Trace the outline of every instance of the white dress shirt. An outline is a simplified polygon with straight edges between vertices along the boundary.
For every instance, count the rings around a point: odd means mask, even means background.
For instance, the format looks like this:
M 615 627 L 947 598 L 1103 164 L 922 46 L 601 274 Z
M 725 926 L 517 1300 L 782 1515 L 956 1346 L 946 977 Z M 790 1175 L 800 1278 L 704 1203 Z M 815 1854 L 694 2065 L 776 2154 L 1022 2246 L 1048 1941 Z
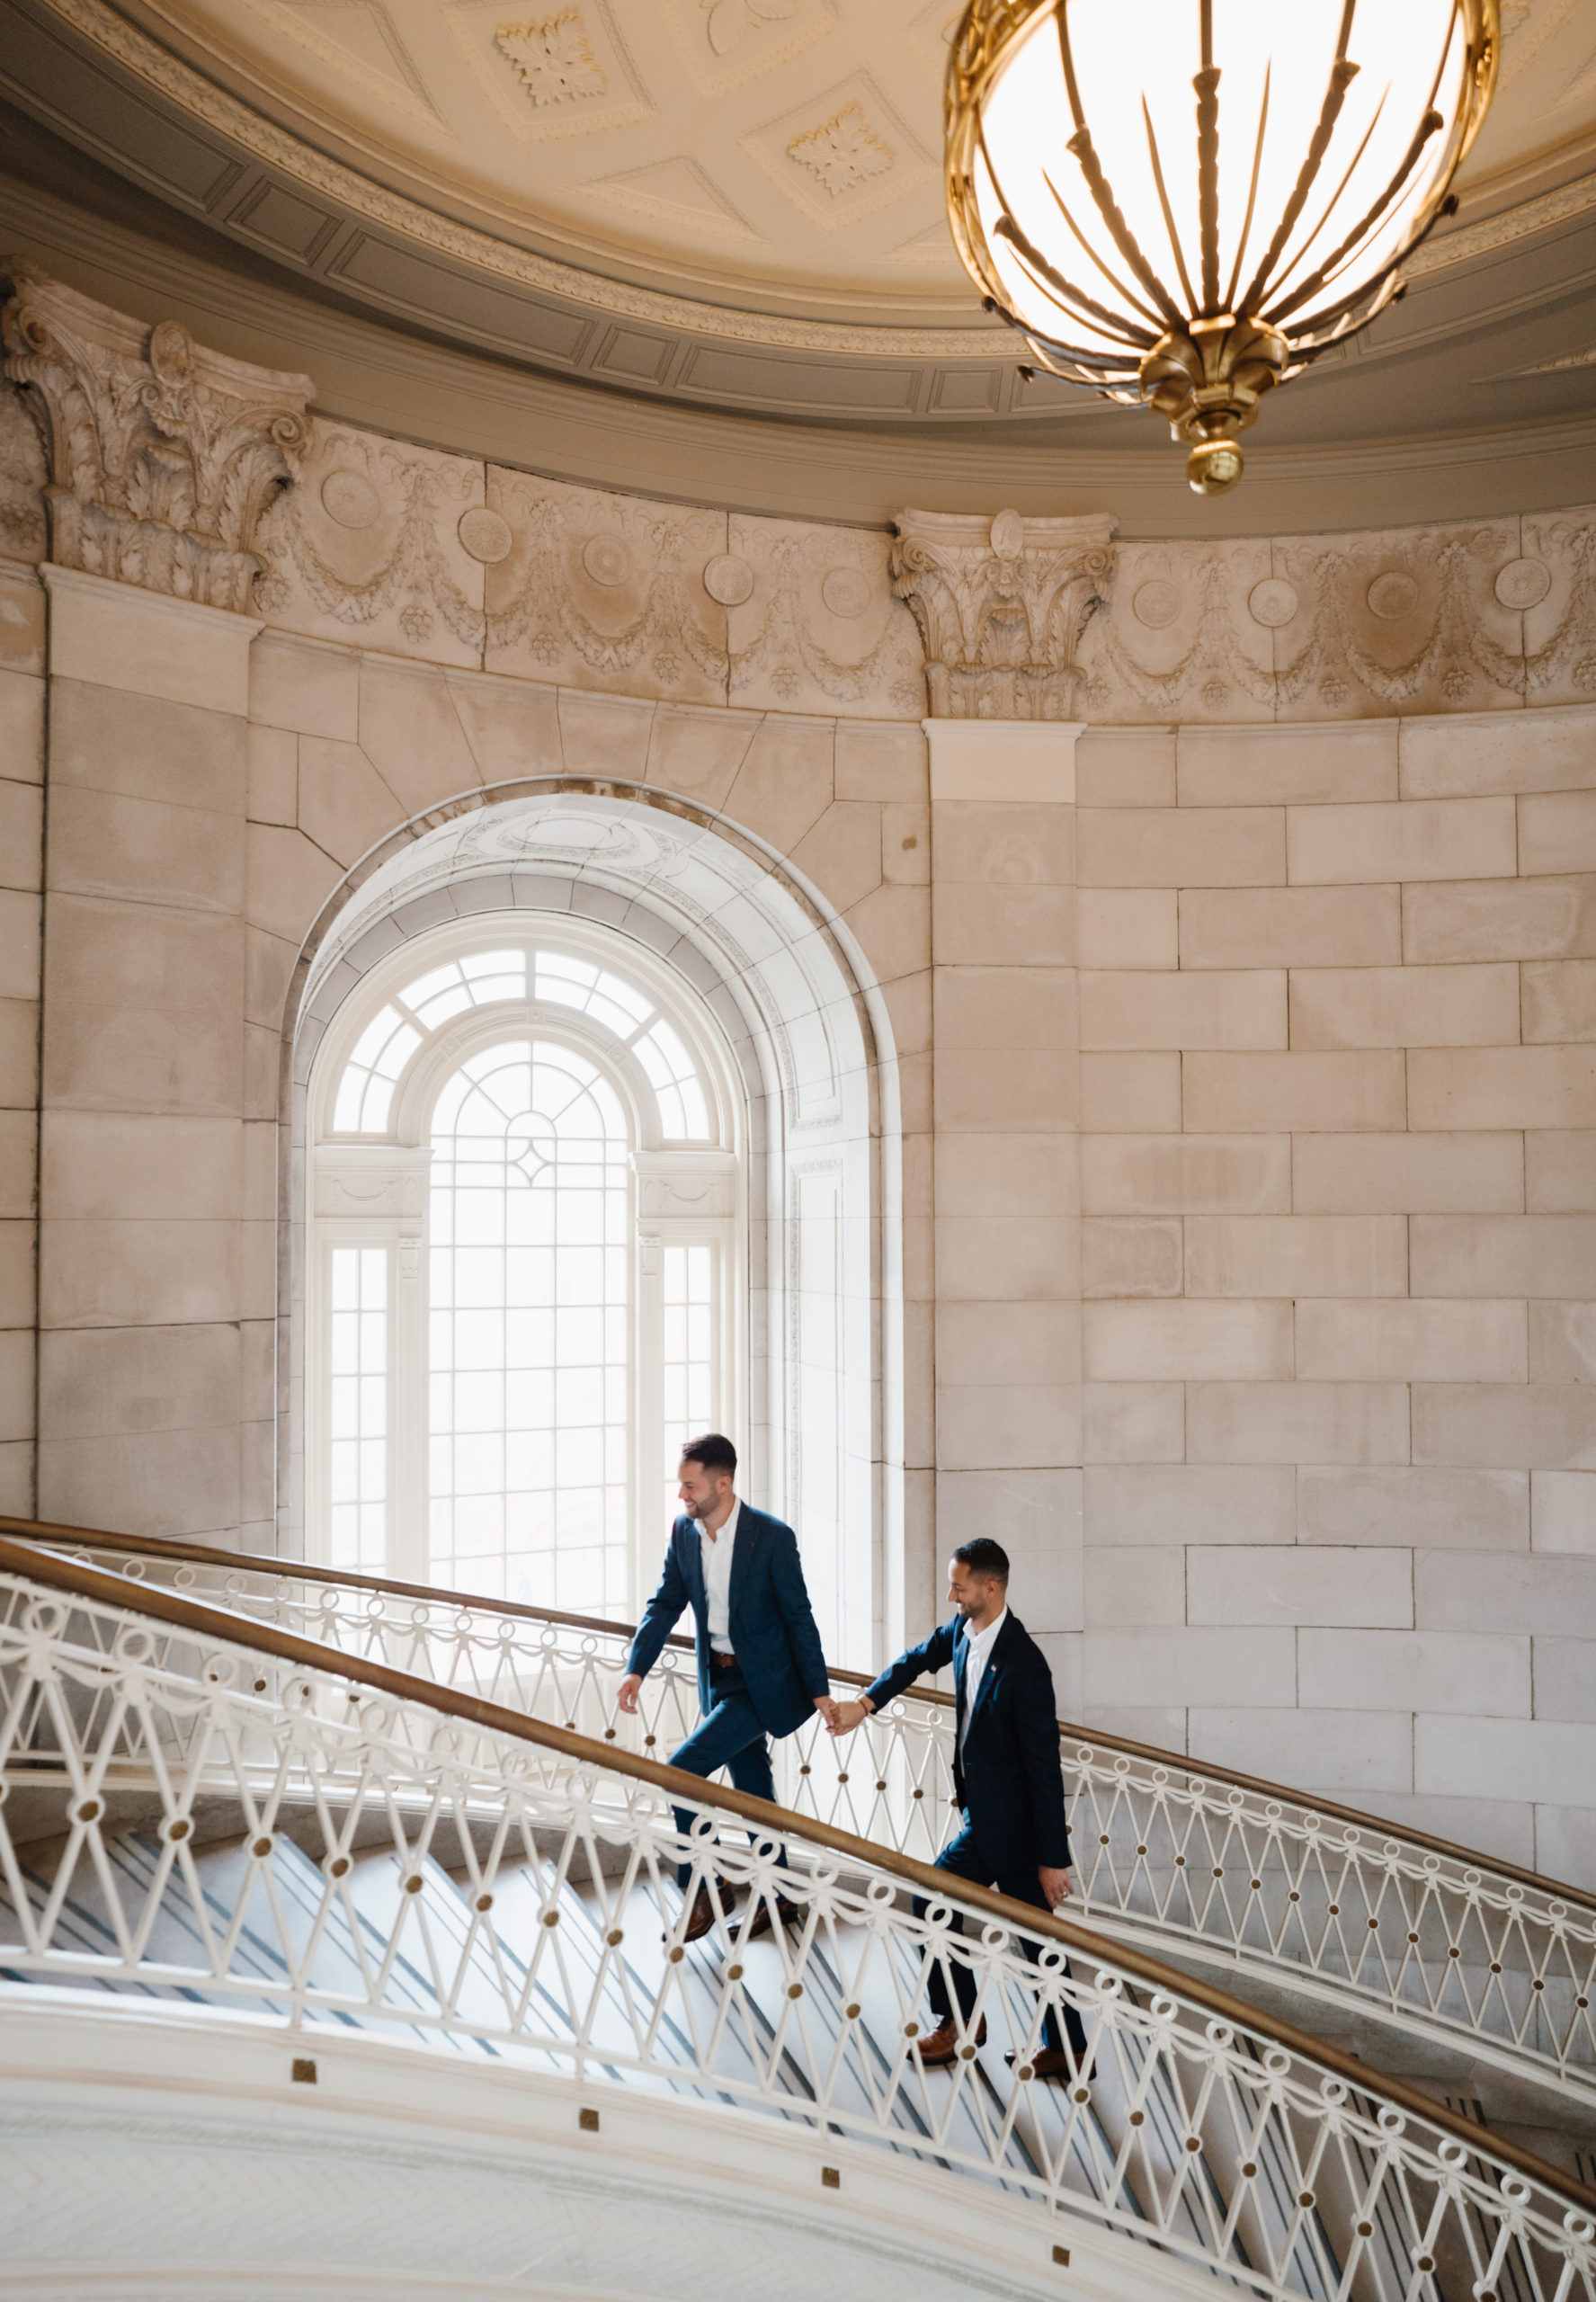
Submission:
M 735 1498 L 730 1512 L 716 1536 L 711 1536 L 701 1521 L 695 1521 L 700 1539 L 700 1555 L 707 1595 L 710 1645 L 715 1651 L 730 1655 L 734 1651 L 729 1630 L 729 1597 L 734 1543 L 740 1516 L 740 1500 Z
M 961 1755 L 982 1678 L 994 1645 L 1006 1619 L 1006 1606 L 979 1632 L 967 1631 L 967 1647 L 964 1672 L 964 1716 L 959 1733 L 958 1748 Z

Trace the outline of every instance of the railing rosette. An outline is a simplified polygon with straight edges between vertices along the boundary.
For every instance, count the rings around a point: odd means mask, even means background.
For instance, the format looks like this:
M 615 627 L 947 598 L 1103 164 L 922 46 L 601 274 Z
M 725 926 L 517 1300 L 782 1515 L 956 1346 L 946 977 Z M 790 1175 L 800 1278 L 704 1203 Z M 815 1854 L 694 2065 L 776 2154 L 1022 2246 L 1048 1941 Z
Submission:
M 1447 2036 L 1514 2074 L 1569 2084 L 1596 2098 L 1596 1896 L 1359 1813 L 1190 1759 L 1063 1725 L 1060 1747 L 1083 1914 L 1115 1934 L 1235 1973 L 1262 1972 L 1328 2004 L 1358 2005 Z M 627 1627 L 274 1560 L 247 1559 L 193 1547 L 0 1521 L 0 1526 L 50 1539 L 135 1579 L 163 1583 L 338 1648 L 490 1700 L 648 1757 L 665 1757 L 697 1723 L 697 1694 L 690 1649 L 676 1641 L 645 1683 L 639 1718 L 620 1719 L 613 1700 L 630 1638 Z M 951 1791 L 952 1712 L 948 1697 L 919 1688 L 841 1744 L 814 1721 L 777 1748 L 777 1796 L 796 1813 L 928 1860 L 946 1837 Z
M 51 1985 L 137 1992 L 189 2022 L 229 2007 L 303 2029 L 331 2021 L 604 2086 L 639 2087 L 860 2145 L 885 2146 L 1157 2251 L 1168 2266 L 1261 2295 L 1369 2302 L 1596 2301 L 1596 2200 L 1539 2163 L 1308 2039 L 1090 1931 L 952 1882 L 914 1860 L 486 1701 L 153 1588 L 133 1595 L 111 1575 L 0 1548 L 0 1992 Z M 802 1919 L 750 1943 L 725 1923 L 687 1946 L 675 1865 L 684 1860 L 696 1880 L 712 1870 L 760 1904 L 785 1892 Z M 988 2034 L 942 2071 L 920 2066 L 928 1976 L 936 1962 L 969 1972 Z M 1079 2016 L 1087 2044 L 1068 2084 L 1046 2085 L 1031 2072 L 1046 2010 Z M 686 1796 L 700 1811 L 684 1837 L 672 1807 Z

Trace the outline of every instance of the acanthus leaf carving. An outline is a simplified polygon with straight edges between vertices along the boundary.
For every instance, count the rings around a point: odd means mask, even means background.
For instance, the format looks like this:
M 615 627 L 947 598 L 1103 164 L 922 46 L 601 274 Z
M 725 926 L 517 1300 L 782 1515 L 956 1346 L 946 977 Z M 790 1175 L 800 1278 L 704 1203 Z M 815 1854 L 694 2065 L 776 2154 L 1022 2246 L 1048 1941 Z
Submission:
M 164 320 L 150 329 L 17 261 L 0 266 L 13 290 L 0 315 L 4 373 L 20 389 L 43 442 L 49 557 L 59 566 L 242 613 L 252 611 L 254 581 L 263 567 L 256 541 L 264 513 L 292 477 L 294 459 L 309 436 L 310 378 L 265 370 L 196 344 L 179 321 Z
M 896 533 L 890 561 L 894 593 L 911 608 L 923 640 L 931 713 L 936 718 L 1063 720 L 1075 718 L 1076 691 L 1083 678 L 1077 650 L 1090 617 L 1109 599 L 1116 565 L 1111 516 L 1025 520 L 1011 510 L 993 517 L 905 510 L 894 516 Z

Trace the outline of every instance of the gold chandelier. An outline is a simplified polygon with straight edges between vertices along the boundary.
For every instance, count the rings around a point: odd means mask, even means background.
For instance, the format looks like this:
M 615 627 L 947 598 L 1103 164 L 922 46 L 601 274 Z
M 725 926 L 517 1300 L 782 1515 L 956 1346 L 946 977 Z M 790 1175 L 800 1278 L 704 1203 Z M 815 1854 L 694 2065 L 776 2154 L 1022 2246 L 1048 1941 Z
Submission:
M 1233 486 L 1243 468 L 1236 435 L 1254 421 L 1262 395 L 1373 318 L 1400 289 L 1399 265 L 1449 203 L 1448 189 L 1491 101 L 1500 44 L 1500 0 L 969 0 L 956 37 L 946 88 L 947 196 L 955 243 L 969 272 L 1048 371 L 1126 405 L 1150 404 L 1191 447 L 1187 477 L 1199 494 Z

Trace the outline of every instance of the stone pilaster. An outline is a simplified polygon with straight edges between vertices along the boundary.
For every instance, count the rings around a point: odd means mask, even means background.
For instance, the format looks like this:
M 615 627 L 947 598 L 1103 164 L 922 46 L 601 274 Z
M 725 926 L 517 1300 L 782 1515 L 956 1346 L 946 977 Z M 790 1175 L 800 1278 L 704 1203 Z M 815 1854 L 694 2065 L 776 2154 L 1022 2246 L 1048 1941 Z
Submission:
M 1011 509 L 992 518 L 905 510 L 898 513 L 890 565 L 894 590 L 914 613 L 924 645 L 929 706 L 935 719 L 1069 721 L 1075 717 L 1079 643 L 1092 612 L 1107 599 L 1114 568 L 1113 521 L 1106 515 L 1065 519 L 1025 519 Z

